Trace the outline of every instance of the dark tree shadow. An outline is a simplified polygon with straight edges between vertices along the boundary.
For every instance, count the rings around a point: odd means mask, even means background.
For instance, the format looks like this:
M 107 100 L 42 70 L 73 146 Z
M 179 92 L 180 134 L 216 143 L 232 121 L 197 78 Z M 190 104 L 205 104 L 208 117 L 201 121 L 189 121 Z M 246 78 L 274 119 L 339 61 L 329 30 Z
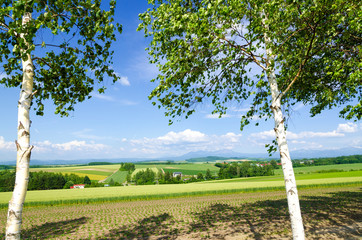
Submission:
M 68 234 L 73 233 L 77 231 L 79 227 L 87 222 L 89 218 L 85 217 L 80 217 L 82 218 L 79 218 L 63 221 L 46 223 L 42 225 L 34 227 L 30 229 L 25 229 L 22 233 L 22 239 L 38 239 L 55 238 L 64 234 Z
M 136 224 L 133 225 L 123 226 L 119 228 L 110 230 L 108 234 L 100 239 L 148 239 L 152 236 L 158 236 L 157 240 L 158 239 L 170 239 L 177 235 L 177 229 L 173 229 L 172 227 L 174 224 L 170 215 L 165 213 L 155 216 L 148 217 L 143 219 Z
M 163 239 L 176 239 L 177 237 L 199 239 L 224 239 L 228 236 L 233 236 L 237 240 L 239 235 L 246 239 L 292 239 L 287 202 L 285 198 L 276 200 L 266 200 L 236 205 L 217 203 L 190 213 L 192 223 L 186 221 L 177 222 L 168 212 L 144 218 L 137 222 L 112 229 L 106 234 L 96 238 L 99 239 Z M 350 192 L 346 191 L 315 196 L 302 196 L 300 202 L 307 239 L 360 239 L 361 233 L 360 225 L 362 218 L 362 192 Z M 75 233 L 80 226 L 89 220 L 85 217 L 65 221 L 48 223 L 23 231 L 23 239 L 39 239 L 48 238 L 57 239 L 63 234 Z
M 196 221 L 190 225 L 190 232 L 206 232 L 211 230 L 212 238 L 218 239 L 222 239 L 226 236 L 241 233 L 248 235 L 251 239 L 274 239 L 291 237 L 291 230 L 287 202 L 286 198 L 279 200 L 267 200 L 244 204 L 240 206 L 231 206 L 227 204 L 214 204 L 200 212 L 192 213 L 195 217 Z M 306 233 L 308 239 L 320 239 L 323 234 L 334 236 L 333 238 L 348 239 L 358 239 L 362 235 L 358 226 L 362 219 L 362 211 L 360 206 L 362 206 L 362 192 L 340 192 L 333 193 L 329 196 L 307 196 L 302 198 L 300 202 Z M 215 231 L 217 228 L 225 230 L 219 231 Z

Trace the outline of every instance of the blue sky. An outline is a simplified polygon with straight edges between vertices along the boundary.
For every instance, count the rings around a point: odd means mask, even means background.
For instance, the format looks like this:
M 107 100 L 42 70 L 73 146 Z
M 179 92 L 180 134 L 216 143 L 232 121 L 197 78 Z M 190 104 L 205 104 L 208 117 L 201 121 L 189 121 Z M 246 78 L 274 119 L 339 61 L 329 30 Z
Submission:
M 210 114 L 213 109 L 207 104 L 197 106 L 197 113 L 187 119 L 178 118 L 173 125 L 168 126 L 168 119 L 164 117 L 163 110 L 153 106 L 148 99 L 149 94 L 156 84 L 149 81 L 157 75 L 157 68 L 149 64 L 145 50 L 150 40 L 145 39 L 142 32 L 135 32 L 139 23 L 138 14 L 147 10 L 147 1 L 140 0 L 132 1 L 117 1 L 116 20 L 123 25 L 123 32 L 114 46 L 114 70 L 121 76 L 121 80 L 115 84 L 105 83 L 108 89 L 105 94 L 101 95 L 94 93 L 91 99 L 77 105 L 75 111 L 71 113 L 69 117 L 63 118 L 54 114 L 54 106 L 49 102 L 45 105 L 46 110 L 43 117 L 36 116 L 32 111 L 31 142 L 35 147 L 32 153 L 32 159 L 49 160 L 62 159 L 66 160 L 77 159 L 117 158 L 130 157 L 152 158 L 172 156 L 178 156 L 189 152 L 202 150 L 206 151 L 229 150 L 244 153 L 261 153 L 266 152 L 264 145 L 271 142 L 274 137 L 273 128 L 274 124 L 272 120 L 259 120 L 260 126 L 250 125 L 240 133 L 240 116 L 248 109 L 248 105 L 230 104 L 230 110 L 226 116 L 220 119 Z M 292 116 L 289 120 L 288 141 L 291 150 L 318 150 L 335 149 L 347 147 L 357 147 L 362 148 L 362 124 L 358 122 L 346 121 L 338 117 L 338 109 L 327 111 L 311 119 L 308 113 L 309 107 L 300 104 L 295 106 Z M 1 113 L 0 124 L 0 161 L 14 160 L 16 156 L 14 140 L 16 139 L 18 89 L 11 89 L 0 86 L 0 109 Z

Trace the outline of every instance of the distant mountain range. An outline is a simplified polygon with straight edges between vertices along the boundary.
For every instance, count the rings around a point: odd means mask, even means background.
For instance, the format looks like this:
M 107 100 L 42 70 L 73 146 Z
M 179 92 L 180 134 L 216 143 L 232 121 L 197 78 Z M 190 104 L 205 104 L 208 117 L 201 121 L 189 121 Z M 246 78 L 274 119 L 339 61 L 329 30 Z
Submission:
M 223 150 L 219 151 L 202 151 L 190 152 L 181 156 L 162 158 L 153 159 L 149 158 L 125 158 L 103 159 L 88 159 L 66 160 L 31 160 L 31 165 L 40 165 L 77 164 L 86 164 L 90 162 L 109 162 L 113 163 L 126 162 L 151 161 L 165 161 L 169 160 L 174 161 L 180 161 L 195 158 L 214 156 L 225 158 L 248 158 L 252 159 L 261 158 L 279 158 L 279 153 L 274 153 L 271 157 L 266 153 L 241 153 L 229 150 Z M 305 150 L 291 151 L 291 155 L 292 159 L 311 158 L 333 157 L 355 155 L 362 155 L 362 148 L 355 148 L 351 147 L 349 148 L 345 148 L 329 150 Z M 15 165 L 15 161 L 7 161 L 5 162 L 0 162 L 0 165 Z

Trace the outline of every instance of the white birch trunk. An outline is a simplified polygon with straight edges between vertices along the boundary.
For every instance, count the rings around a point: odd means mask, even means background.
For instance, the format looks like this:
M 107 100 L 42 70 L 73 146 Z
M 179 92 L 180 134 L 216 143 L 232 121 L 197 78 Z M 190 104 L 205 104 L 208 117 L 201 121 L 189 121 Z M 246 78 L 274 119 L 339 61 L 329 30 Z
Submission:
M 275 74 L 274 67 L 271 60 L 273 59 L 272 50 L 268 46 L 270 43 L 270 39 L 267 33 L 265 31 L 264 35 L 265 43 L 268 65 L 268 70 L 267 74 L 268 80 L 270 86 L 272 98 L 272 103 L 270 107 L 273 113 L 275 123 L 275 127 L 274 129 L 279 150 L 282 166 L 285 184 L 289 212 L 291 223 L 293 238 L 295 240 L 304 240 L 305 238 L 304 228 L 301 213 L 298 195 L 295 177 L 291 160 L 286 137 L 286 132 L 284 122 L 283 114 L 281 108 L 281 94 L 278 87 Z M 266 17 L 264 14 L 263 19 L 264 27 L 268 30 L 268 25 L 265 24 Z
M 27 54 L 27 61 L 22 61 L 23 69 L 23 76 L 22 87 L 18 104 L 18 140 L 16 141 L 17 153 L 17 157 L 16 174 L 15 185 L 12 197 L 9 203 L 6 230 L 6 239 L 20 239 L 23 206 L 27 190 L 29 178 L 29 164 L 32 147 L 30 144 L 30 121 L 29 114 L 33 93 L 33 74 L 34 76 L 33 66 L 30 54 Z M 31 14 L 28 13 L 24 15 L 22 24 L 25 25 L 31 20 Z M 22 34 L 21 38 L 25 38 Z

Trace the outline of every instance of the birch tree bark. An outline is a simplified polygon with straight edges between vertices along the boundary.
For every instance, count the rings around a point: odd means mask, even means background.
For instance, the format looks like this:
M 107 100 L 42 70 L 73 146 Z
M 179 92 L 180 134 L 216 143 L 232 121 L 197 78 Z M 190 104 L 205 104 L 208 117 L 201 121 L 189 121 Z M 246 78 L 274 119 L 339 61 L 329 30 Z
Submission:
M 31 106 L 36 114 L 42 116 L 44 112 L 44 101 L 50 99 L 55 106 L 55 113 L 64 116 L 68 116 L 69 112 L 73 111 L 76 104 L 90 98 L 93 92 L 103 93 L 106 88 L 102 82 L 109 79 L 114 83 L 120 78 L 111 66 L 114 52 L 110 49 L 116 40 L 116 33 L 122 33 L 122 26 L 114 21 L 116 1 L 112 0 L 106 2 L 98 1 L 68 1 L 54 0 L 51 5 L 48 1 L 30 1 L 18 0 L 14 1 L 2 1 L 0 15 L 0 64 L 5 74 L 0 76 L 0 83 L 8 87 L 21 87 L 20 98 L 18 104 L 18 137 L 16 142 L 17 150 L 17 164 L 15 185 L 13 195 L 9 204 L 6 232 L 6 239 L 20 239 L 22 211 L 29 179 L 29 164 L 32 147 L 30 143 L 30 125 L 29 112 Z M 45 35 L 45 37 L 36 38 L 40 35 Z M 76 37 L 78 41 L 70 41 Z
M 139 15 L 141 22 L 137 30 L 143 30 L 146 37 L 152 37 L 148 50 L 150 57 L 150 63 L 158 65 L 159 75 L 150 81 L 159 83 L 151 93 L 149 97 L 153 105 L 165 108 L 165 116 L 171 118 L 168 123 L 172 124 L 172 118 L 183 116 L 187 118 L 196 111 L 197 104 L 207 101 L 214 108 L 211 114 L 226 115 L 232 101 L 241 105 L 251 100 L 249 110 L 241 116 L 240 129 L 251 123 L 254 116 L 259 119 L 274 118 L 276 139 L 278 143 L 285 181 L 287 197 L 294 239 L 304 239 L 304 232 L 295 179 L 286 139 L 286 134 L 281 107 L 282 102 L 287 108 L 299 102 L 313 106 L 310 112 L 313 116 L 325 109 L 343 105 L 340 117 L 361 119 L 360 54 L 360 19 L 357 13 L 361 6 L 360 1 L 351 0 L 323 1 L 319 0 L 309 1 L 256 0 L 250 1 L 230 0 L 226 1 L 218 0 L 177 0 L 169 1 L 155 0 L 147 11 Z M 263 74 L 252 72 L 256 65 L 267 73 L 267 81 Z M 266 56 L 259 51 L 265 48 Z
M 20 239 L 20 233 L 21 229 L 23 205 L 25 200 L 29 178 L 29 164 L 32 147 L 30 144 L 30 125 L 31 123 L 29 115 L 33 93 L 33 82 L 34 70 L 32 60 L 29 53 L 28 55 L 27 53 L 26 60 L 22 60 L 23 74 L 22 86 L 18 103 L 18 138 L 16 142 L 17 152 L 17 157 L 16 174 L 15 185 L 12 197 L 9 203 L 6 230 L 6 239 Z M 26 13 L 23 17 L 22 25 L 26 25 L 31 19 L 31 13 Z M 21 39 L 22 37 L 25 41 L 24 34 L 21 34 Z
M 275 125 L 274 129 L 275 133 L 281 160 L 284 178 L 287 197 L 288 207 L 291 222 L 293 238 L 295 240 L 304 240 L 305 236 L 299 201 L 295 177 L 291 160 L 286 137 L 286 129 L 285 129 L 283 113 L 281 107 L 281 99 L 283 95 L 279 90 L 274 69 L 274 66 L 272 62 L 273 58 L 272 51 L 268 46 L 271 42 L 269 37 L 266 32 L 269 30 L 267 24 L 265 24 L 266 17 L 263 12 L 263 21 L 266 31 L 264 34 L 265 45 L 267 58 L 267 76 L 271 92 L 272 98 L 272 103 L 270 107 L 273 113 Z

